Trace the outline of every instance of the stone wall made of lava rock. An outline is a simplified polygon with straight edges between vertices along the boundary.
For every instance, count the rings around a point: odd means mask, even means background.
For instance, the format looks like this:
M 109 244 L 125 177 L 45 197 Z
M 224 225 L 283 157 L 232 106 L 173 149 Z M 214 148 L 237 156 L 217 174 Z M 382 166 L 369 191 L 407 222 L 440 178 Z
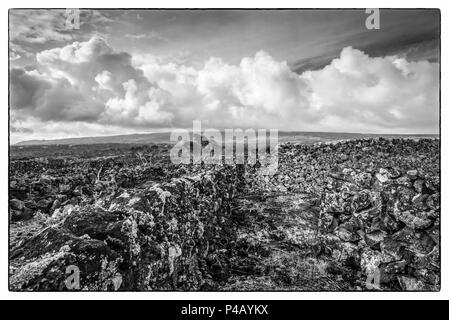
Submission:
M 301 144 L 285 143 L 279 146 L 279 165 L 276 174 L 259 176 L 254 184 L 254 188 L 279 192 L 290 192 L 311 193 L 319 195 L 325 190 L 330 172 L 340 172 L 345 168 L 374 173 L 381 168 L 396 167 L 403 171 L 416 169 L 425 175 L 432 175 L 431 179 L 439 178 L 439 140 L 433 139 L 391 139 L 377 138 L 375 139 L 364 139 L 312 144 L 311 145 Z
M 321 228 L 325 250 L 344 266 L 352 268 L 358 275 L 360 279 L 368 279 L 368 287 L 386 290 L 439 290 L 440 278 L 439 244 L 440 236 L 440 199 L 439 186 L 419 175 L 417 170 L 402 171 L 382 168 L 373 174 L 359 170 L 347 169 L 331 176 L 321 202 Z
M 74 266 L 79 267 L 80 283 L 80 290 L 202 290 L 214 289 L 212 279 L 221 276 L 214 273 L 214 264 L 220 264 L 219 256 L 226 246 L 223 242 L 232 241 L 234 231 L 229 221 L 230 205 L 237 183 L 235 168 L 221 167 L 201 173 L 195 176 L 187 176 L 141 189 L 122 189 L 115 194 L 98 199 L 95 204 L 85 206 L 67 205 L 56 210 L 46 223 L 45 228 L 10 251 L 10 289 L 17 291 L 25 290 L 48 291 L 68 290 L 65 283 L 67 267 Z
M 320 201 L 320 218 L 322 238 L 322 250 L 332 261 L 336 261 L 335 270 L 336 275 L 342 275 L 353 282 L 353 287 L 366 288 L 366 278 L 373 282 L 379 280 L 381 289 L 400 290 L 438 290 L 440 279 L 439 227 L 440 215 L 440 182 L 439 139 L 387 139 L 379 138 L 343 141 L 335 143 L 322 143 L 307 145 L 286 143 L 279 147 L 279 166 L 277 172 L 272 175 L 253 174 L 248 180 L 247 184 L 253 193 L 268 192 L 279 193 L 307 193 L 315 195 Z

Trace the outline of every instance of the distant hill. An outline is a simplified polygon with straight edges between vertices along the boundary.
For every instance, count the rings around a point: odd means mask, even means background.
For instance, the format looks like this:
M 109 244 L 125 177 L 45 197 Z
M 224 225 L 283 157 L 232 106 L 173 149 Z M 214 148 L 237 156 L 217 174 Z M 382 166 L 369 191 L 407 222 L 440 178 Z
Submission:
M 70 138 L 49 140 L 33 140 L 23 141 L 15 144 L 15 146 L 59 145 L 69 145 L 92 144 L 123 143 L 137 144 L 154 143 L 172 143 L 170 140 L 170 132 L 162 132 L 160 133 L 130 134 L 122 135 L 91 137 Z M 283 131 L 279 133 L 279 142 L 310 143 L 355 139 L 382 137 L 389 138 L 439 138 L 439 135 L 424 134 L 410 135 L 376 134 L 348 133 L 318 132 L 291 132 Z
M 138 144 L 151 143 L 170 143 L 170 132 L 164 132 L 162 133 L 131 134 L 121 135 L 104 136 L 94 137 L 89 137 L 71 138 L 48 140 L 33 140 L 23 141 L 15 144 L 15 146 L 42 145 L 67 145 L 90 144 L 119 143 L 134 143 Z

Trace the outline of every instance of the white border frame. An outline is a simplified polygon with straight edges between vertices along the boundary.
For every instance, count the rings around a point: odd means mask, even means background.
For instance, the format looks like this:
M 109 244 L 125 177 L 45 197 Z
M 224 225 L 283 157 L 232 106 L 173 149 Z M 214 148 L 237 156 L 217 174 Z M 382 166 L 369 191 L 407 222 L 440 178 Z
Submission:
M 0 299 L 7 299 L 121 299 L 180 300 L 189 299 L 193 300 L 208 299 L 218 300 L 263 299 L 268 300 L 329 299 L 449 299 L 449 243 L 443 243 L 449 234 L 447 219 L 445 215 L 448 204 L 447 192 L 448 172 L 448 152 L 447 148 L 448 126 L 441 125 L 441 138 L 446 145 L 441 143 L 441 170 L 442 174 L 441 203 L 442 212 L 441 227 L 441 256 L 442 260 L 441 281 L 442 286 L 440 292 L 433 293 L 421 292 L 274 292 L 115 292 L 70 292 L 54 293 L 32 292 L 28 293 L 8 292 L 8 151 L 8 110 L 7 106 L 8 92 L 8 55 L 6 47 L 8 43 L 8 8 L 60 8 L 63 4 L 68 8 L 108 8 L 112 2 L 103 0 L 94 2 L 84 0 L 72 1 L 42 0 L 38 2 L 29 0 L 2 1 L 1 20 L 3 25 L 1 33 L 0 43 L 2 47 L 0 57 L 2 78 L 0 88 L 3 105 L 0 112 L 2 132 L 0 136 L 0 143 L 3 154 L 1 158 L 0 207 Z M 260 0 L 252 2 L 239 0 L 215 1 L 200 0 L 180 1 L 157 0 L 145 1 L 129 0 L 122 3 L 114 1 L 115 6 L 130 8 L 185 8 L 188 4 L 190 8 L 329 8 L 361 8 L 362 2 L 353 0 L 332 1 L 316 0 L 310 5 L 304 2 L 285 0 L 270 1 Z M 363 1 L 364 8 L 432 8 L 439 8 L 441 12 L 441 56 L 447 58 L 446 47 L 448 43 L 448 36 L 449 6 L 448 2 L 431 0 L 423 1 L 410 0 L 401 2 L 384 1 Z M 448 124 L 448 109 L 443 107 L 449 105 L 448 96 L 445 91 L 441 90 L 441 124 Z M 441 66 L 441 83 L 446 85 L 449 73 L 447 61 L 443 58 L 443 62 Z

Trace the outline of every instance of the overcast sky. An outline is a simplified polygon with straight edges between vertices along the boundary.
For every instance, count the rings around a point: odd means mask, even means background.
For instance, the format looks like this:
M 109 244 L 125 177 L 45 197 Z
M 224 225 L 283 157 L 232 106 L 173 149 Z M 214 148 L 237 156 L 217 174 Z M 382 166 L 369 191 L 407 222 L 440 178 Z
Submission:
M 367 30 L 365 26 L 365 10 L 241 11 L 126 10 L 106 11 L 81 10 L 79 30 L 66 28 L 65 10 L 12 10 L 10 14 L 10 112 L 11 143 L 26 140 L 146 132 L 192 126 L 192 119 L 207 120 L 210 127 L 223 128 L 277 128 L 281 130 L 398 133 L 438 133 L 439 89 L 439 12 L 430 10 L 380 10 L 380 30 Z

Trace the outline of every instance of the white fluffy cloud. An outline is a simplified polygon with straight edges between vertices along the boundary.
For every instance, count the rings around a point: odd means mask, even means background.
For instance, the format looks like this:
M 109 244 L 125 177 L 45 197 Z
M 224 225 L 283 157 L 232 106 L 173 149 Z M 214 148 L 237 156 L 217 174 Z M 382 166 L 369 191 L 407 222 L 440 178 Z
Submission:
M 145 88 L 139 88 L 134 79 L 130 79 L 129 81 L 123 83 L 123 86 L 126 92 L 124 98 L 111 98 L 106 102 L 105 117 L 115 123 L 119 123 L 125 119 L 133 118 L 136 124 L 155 123 L 164 123 L 170 121 L 174 115 L 165 111 L 159 111 L 158 91 L 160 90 L 152 87 L 148 90 Z
M 334 130 L 338 128 L 345 128 L 349 131 L 369 130 L 395 132 L 407 132 L 438 131 L 439 95 L 439 65 L 425 61 L 415 62 L 409 62 L 403 58 L 396 57 L 374 58 L 369 57 L 362 52 L 349 47 L 343 49 L 339 58 L 332 61 L 332 63 L 321 70 L 304 72 L 301 76 L 308 84 L 311 91 L 310 102 L 313 108 L 322 113 L 322 123 Z
M 300 75 L 293 72 L 285 62 L 277 61 L 266 52 L 258 52 L 252 57 L 243 58 L 239 65 L 230 65 L 218 58 L 211 58 L 198 68 L 172 62 L 165 63 L 156 58 L 144 59 L 133 57 L 125 52 L 117 52 L 102 38 L 94 37 L 85 42 L 75 42 L 64 47 L 43 51 L 37 55 L 38 66 L 35 70 L 13 69 L 11 73 L 11 107 L 14 115 L 24 118 L 28 116 L 43 122 L 83 122 L 106 126 L 117 126 L 135 131 L 137 127 L 147 132 L 156 127 L 190 127 L 194 119 L 208 120 L 210 127 L 254 127 L 277 128 L 281 130 L 384 132 L 394 133 L 409 132 L 438 133 L 439 93 L 439 64 L 425 61 L 411 62 L 395 56 L 383 57 L 370 57 L 358 50 L 348 47 L 343 49 L 340 56 L 321 70 L 307 71 Z
M 343 49 L 340 56 L 321 70 L 307 71 L 300 75 L 293 72 L 285 62 L 278 62 L 265 52 L 259 52 L 253 57 L 244 58 L 239 65 L 228 65 L 218 58 L 211 58 L 198 70 L 169 63 L 164 65 L 155 60 L 139 65 L 149 79 L 171 94 L 182 112 L 174 110 L 178 124 L 187 125 L 194 118 L 208 120 L 210 125 L 219 126 L 276 127 L 283 130 L 349 131 L 362 132 L 430 132 L 434 133 L 438 132 L 439 94 L 439 64 L 425 61 L 409 62 L 403 58 L 394 56 L 373 58 L 356 49 L 349 47 Z
M 295 127 L 299 128 L 307 121 L 314 117 L 310 112 L 310 108 L 307 102 L 307 85 L 297 74 L 293 73 L 285 62 L 277 62 L 265 52 L 259 52 L 252 58 L 243 58 L 239 66 L 228 66 L 218 59 L 210 59 L 199 73 L 197 80 L 198 91 L 203 95 L 205 103 L 213 113 L 217 110 L 226 111 L 231 123 L 238 122 L 246 126 L 266 127 L 275 126 L 282 128 L 292 127 L 291 119 L 295 119 Z
M 46 50 L 37 54 L 37 59 L 40 69 L 39 76 L 21 69 L 13 69 L 13 75 L 23 74 L 22 78 L 13 77 L 11 91 L 14 102 L 11 109 L 21 109 L 21 113 L 27 113 L 42 120 L 67 121 L 79 121 L 96 122 L 106 124 L 118 124 L 123 126 L 146 125 L 163 125 L 173 117 L 165 111 L 160 111 L 159 102 L 152 93 L 156 89 L 143 74 L 141 70 L 134 67 L 131 62 L 131 56 L 127 53 L 114 51 L 102 37 L 93 37 L 87 42 L 75 42 L 64 47 Z M 23 90 L 25 76 L 27 81 L 33 83 L 36 88 L 36 92 Z M 27 99 L 26 103 L 20 101 Z
M 94 79 L 98 84 L 98 89 L 107 90 L 113 90 L 112 85 L 111 87 L 112 81 L 112 76 L 111 72 L 105 70 L 101 73 L 98 74 Z

